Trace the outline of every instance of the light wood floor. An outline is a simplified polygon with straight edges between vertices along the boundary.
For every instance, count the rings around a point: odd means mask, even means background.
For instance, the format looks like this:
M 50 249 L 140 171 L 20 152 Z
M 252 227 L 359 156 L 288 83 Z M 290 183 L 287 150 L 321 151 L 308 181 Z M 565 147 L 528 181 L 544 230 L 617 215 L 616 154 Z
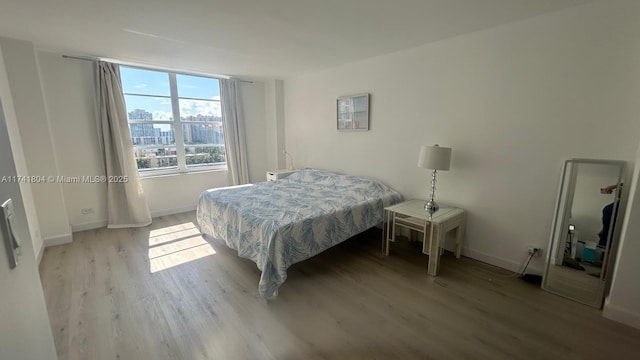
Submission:
M 375 229 L 362 234 L 307 261 L 293 265 L 277 299 L 266 303 L 257 294 L 259 272 L 252 262 L 241 258 L 221 243 L 206 244 L 196 231 L 194 212 L 154 219 L 154 223 L 146 228 L 115 230 L 102 229 L 76 233 L 72 244 L 48 248 L 41 263 L 41 275 L 59 359 L 450 359 L 627 359 L 637 357 L 640 346 L 640 331 L 603 318 L 600 311 L 545 292 L 516 278 L 500 276 L 504 271 L 467 258 L 457 260 L 449 254 L 443 255 L 440 274 L 437 278 L 426 276 L 427 257 L 420 254 L 419 246 L 402 241 L 392 245 L 390 257 L 382 256 L 380 248 L 381 232 Z
M 599 277 L 592 276 L 584 270 L 580 270 L 561 265 L 554 265 L 549 268 L 547 287 L 553 291 L 561 294 L 570 296 L 575 299 L 579 299 L 584 302 L 598 307 L 601 303 L 603 288 L 603 284 Z

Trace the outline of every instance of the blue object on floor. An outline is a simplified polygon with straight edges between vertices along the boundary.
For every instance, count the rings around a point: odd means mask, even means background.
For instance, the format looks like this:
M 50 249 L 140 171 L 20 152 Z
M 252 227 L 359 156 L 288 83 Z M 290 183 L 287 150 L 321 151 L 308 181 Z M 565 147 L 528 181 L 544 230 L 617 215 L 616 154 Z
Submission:
M 582 258 L 583 261 L 592 262 L 594 262 L 596 258 L 596 250 L 592 248 L 585 247 L 583 251 Z

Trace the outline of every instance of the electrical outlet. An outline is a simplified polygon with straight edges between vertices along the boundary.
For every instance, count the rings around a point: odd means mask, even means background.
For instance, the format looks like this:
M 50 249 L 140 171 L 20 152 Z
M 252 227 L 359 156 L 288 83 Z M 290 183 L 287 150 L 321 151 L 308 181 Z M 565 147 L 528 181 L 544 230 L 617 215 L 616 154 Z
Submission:
M 94 212 L 93 208 L 82 208 L 81 210 L 81 214 L 84 215 L 93 214 Z
M 529 247 L 528 248 L 528 253 L 529 255 L 533 255 L 535 257 L 541 257 L 542 255 L 543 250 L 542 249 L 538 247 L 531 246 Z

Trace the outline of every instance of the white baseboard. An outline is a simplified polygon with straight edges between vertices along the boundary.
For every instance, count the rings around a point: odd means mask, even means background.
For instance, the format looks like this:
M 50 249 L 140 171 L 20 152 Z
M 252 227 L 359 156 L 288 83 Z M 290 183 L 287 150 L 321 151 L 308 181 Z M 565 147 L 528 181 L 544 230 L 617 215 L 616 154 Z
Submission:
M 463 246 L 462 255 L 483 262 L 505 269 L 515 272 L 521 271 L 524 264 L 511 261 L 496 257 L 492 255 L 472 249 Z M 544 269 L 538 265 L 533 264 L 533 260 L 527 268 L 527 273 L 540 275 L 544 273 Z
M 70 243 L 72 242 L 72 234 L 70 231 L 69 233 L 55 236 L 51 237 L 43 238 L 44 247 L 47 247 L 59 245 Z
M 90 230 L 106 227 L 108 223 L 109 222 L 105 219 L 106 220 L 98 220 L 90 222 L 75 225 L 71 225 L 72 232 L 76 232 Z
M 196 206 L 195 204 L 189 207 L 177 208 L 160 210 L 151 212 L 152 219 L 153 218 L 163 216 L 171 215 L 181 213 L 192 211 L 196 210 Z
M 76 232 L 96 229 L 100 228 L 107 227 L 109 221 L 105 219 L 103 220 L 98 220 L 81 224 L 71 225 L 72 232 Z M 188 207 L 180 208 L 176 208 L 160 210 L 151 212 L 152 218 L 176 214 L 195 210 L 197 206 L 193 205 Z
M 605 318 L 622 323 L 626 325 L 640 329 L 640 314 L 635 313 L 625 309 L 620 308 L 610 304 L 606 300 L 603 310 L 602 314 Z

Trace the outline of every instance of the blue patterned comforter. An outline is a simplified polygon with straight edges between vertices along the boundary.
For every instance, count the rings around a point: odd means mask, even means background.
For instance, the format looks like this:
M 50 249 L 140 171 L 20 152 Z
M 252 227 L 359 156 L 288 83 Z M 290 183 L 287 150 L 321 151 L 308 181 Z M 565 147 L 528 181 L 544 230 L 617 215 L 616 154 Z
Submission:
M 371 179 L 330 173 L 317 170 L 301 170 L 282 180 L 247 185 L 207 190 L 201 194 L 197 208 L 197 220 L 201 232 L 208 236 L 224 240 L 228 246 L 238 251 L 239 256 L 253 260 L 262 273 L 259 285 L 259 294 L 266 299 L 274 298 L 280 285 L 286 280 L 288 267 L 295 263 L 305 260 L 383 221 L 384 207 L 400 202 L 402 198 L 399 193 Z

